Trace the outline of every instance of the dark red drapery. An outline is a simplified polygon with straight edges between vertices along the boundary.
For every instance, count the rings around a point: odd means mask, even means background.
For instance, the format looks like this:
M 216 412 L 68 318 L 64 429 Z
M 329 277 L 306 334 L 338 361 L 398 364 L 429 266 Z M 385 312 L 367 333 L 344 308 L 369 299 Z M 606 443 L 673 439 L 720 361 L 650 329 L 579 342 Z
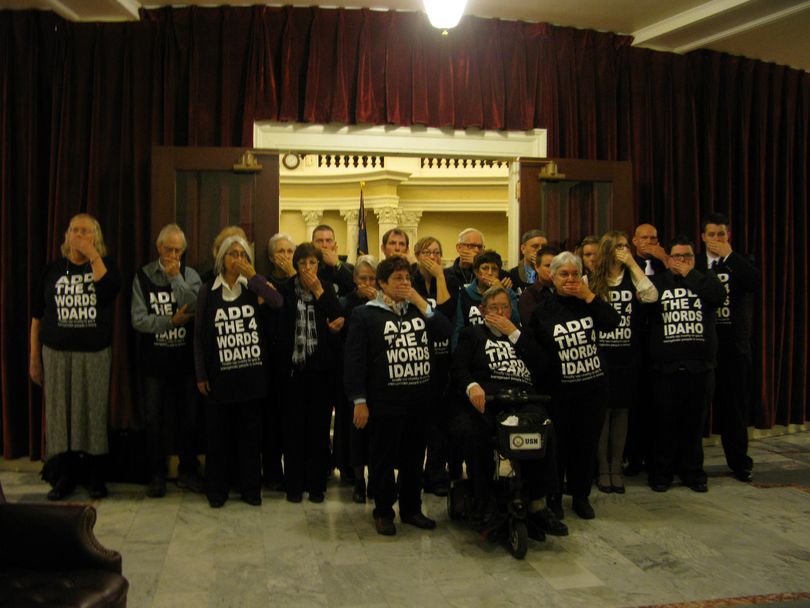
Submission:
M 550 156 L 634 161 L 636 218 L 655 223 L 665 237 L 682 230 L 697 236 L 700 216 L 710 209 L 731 213 L 734 247 L 755 254 L 766 278 L 757 303 L 756 357 L 761 398 L 757 425 L 802 423 L 808 414 L 808 178 L 810 126 L 810 76 L 802 71 L 707 51 L 683 56 L 633 48 L 628 37 L 537 24 L 468 18 L 446 38 L 428 25 L 424 15 L 361 10 L 255 7 L 251 8 L 165 9 L 144 12 L 140 23 L 76 25 L 48 13 L 0 11 L 0 175 L 2 254 L 0 261 L 0 392 L 3 456 L 40 455 L 40 394 L 27 380 L 27 332 L 30 321 L 30 287 L 46 260 L 55 256 L 69 216 L 85 209 L 100 219 L 115 258 L 127 279 L 153 252 L 148 230 L 149 152 L 152 145 L 251 145 L 253 120 L 476 127 L 488 129 L 547 128 Z M 113 425 L 126 429 L 140 423 L 134 396 L 128 292 L 119 297 L 114 353 Z

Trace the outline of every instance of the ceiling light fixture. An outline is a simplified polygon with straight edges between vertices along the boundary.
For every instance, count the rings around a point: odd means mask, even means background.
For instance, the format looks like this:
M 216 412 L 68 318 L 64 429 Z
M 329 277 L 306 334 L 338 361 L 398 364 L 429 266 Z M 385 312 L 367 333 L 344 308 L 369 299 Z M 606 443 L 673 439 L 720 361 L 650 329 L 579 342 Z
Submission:
M 467 0 L 423 0 L 424 8 L 433 27 L 443 30 L 443 34 L 447 35 L 447 30 L 455 27 L 459 22 L 463 14 Z

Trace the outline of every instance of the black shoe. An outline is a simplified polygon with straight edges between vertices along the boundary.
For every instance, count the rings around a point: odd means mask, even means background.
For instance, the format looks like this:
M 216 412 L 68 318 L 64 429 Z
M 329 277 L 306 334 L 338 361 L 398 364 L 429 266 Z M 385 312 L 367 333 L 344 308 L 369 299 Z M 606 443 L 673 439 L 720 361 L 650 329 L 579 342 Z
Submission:
M 47 494 L 47 499 L 51 501 L 56 501 L 64 499 L 75 491 L 75 484 L 68 479 L 63 477 L 64 478 L 59 479 L 53 487 Z
M 196 473 L 183 473 L 178 475 L 178 478 L 176 484 L 178 488 L 195 493 L 203 493 L 204 489 L 204 483 L 202 478 Z
M 625 487 L 624 485 L 620 486 L 611 486 L 612 492 L 618 494 L 623 494 L 626 492 Z
M 595 513 L 592 506 L 587 497 L 574 497 L 572 501 L 572 507 L 574 511 L 580 518 L 588 520 L 595 518 Z
M 265 480 L 263 485 L 267 490 L 275 492 L 284 492 L 284 480 Z
M 562 496 L 558 494 L 548 496 L 546 502 L 547 506 L 552 512 L 558 520 L 564 520 L 564 511 L 562 505 Z
M 568 528 L 565 524 L 561 522 L 550 508 L 546 508 L 529 515 L 529 520 L 532 522 L 545 533 L 554 536 L 567 536 L 569 532 Z
M 672 486 L 668 483 L 655 482 L 651 482 L 649 485 L 652 490 L 659 493 L 667 492 L 670 488 Z
M 396 528 L 392 517 L 378 516 L 380 517 L 375 516 L 374 520 L 375 524 L 375 528 L 378 534 L 388 536 L 394 536 L 396 533 Z
M 146 492 L 147 497 L 154 498 L 163 498 L 166 494 L 166 482 L 164 477 L 155 475 L 148 485 Z
M 625 476 L 632 477 L 636 476 L 644 470 L 644 465 L 637 463 L 628 463 L 624 469 L 623 473 Z
M 706 482 L 700 481 L 698 482 L 694 482 L 686 485 L 693 491 L 700 493 L 704 493 L 708 492 L 708 487 Z
M 289 493 L 289 491 L 286 495 L 286 499 L 288 502 L 295 503 L 301 503 L 303 499 L 303 497 L 301 493 Z
M 433 494 L 440 497 L 446 497 L 449 492 L 449 484 L 447 481 L 443 480 L 435 482 L 428 481 L 426 480 L 423 485 L 424 492 Z
M 752 472 L 749 470 L 737 470 L 732 473 L 733 477 L 739 481 L 745 483 L 750 483 L 752 480 Z
M 208 497 L 208 502 L 210 507 L 216 509 L 223 507 L 226 501 L 223 497 Z
M 90 498 L 95 500 L 105 498 L 108 496 L 108 490 L 106 484 L 103 482 L 97 482 L 92 485 L 88 487 L 88 491 Z
M 359 480 L 355 482 L 352 498 L 353 502 L 360 504 L 364 504 L 366 501 L 366 485 L 363 480 Z
M 614 490 L 613 486 L 609 485 L 602 485 L 598 483 L 597 482 L 596 486 L 599 491 L 605 493 L 612 493 Z
M 320 492 L 310 492 L 308 498 L 310 502 L 319 504 L 324 502 L 325 497 L 324 493 Z
M 247 495 L 242 495 L 241 497 L 242 501 L 249 505 L 254 506 L 261 506 L 262 502 L 261 494 L 249 494 Z
M 527 530 L 529 538 L 539 542 L 542 542 L 546 540 L 546 535 L 542 528 L 530 515 L 527 521 Z
M 419 511 L 409 515 L 400 515 L 401 521 L 406 524 L 412 525 L 418 528 L 426 530 L 433 530 L 436 526 L 436 522 Z

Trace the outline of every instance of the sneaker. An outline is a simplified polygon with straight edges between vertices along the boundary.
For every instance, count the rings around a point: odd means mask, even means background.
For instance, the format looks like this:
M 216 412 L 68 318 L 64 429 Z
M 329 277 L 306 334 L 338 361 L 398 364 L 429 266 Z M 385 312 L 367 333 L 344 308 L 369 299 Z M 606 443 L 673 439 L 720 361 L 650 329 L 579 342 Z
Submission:
M 595 518 L 595 513 L 592 506 L 587 497 L 574 497 L 572 501 L 572 508 L 579 517 L 587 520 Z
M 392 517 L 380 516 L 374 516 L 375 528 L 378 534 L 388 536 L 394 536 L 396 533 L 396 528 Z
M 554 536 L 567 536 L 569 531 L 566 525 L 558 519 L 554 512 L 550 508 L 546 508 L 529 515 L 529 519 L 541 530 L 547 534 Z
M 204 483 L 202 478 L 196 473 L 184 473 L 179 475 L 176 483 L 178 488 L 196 493 L 202 493 L 204 490 Z
M 436 526 L 436 522 L 419 511 L 409 515 L 400 515 L 401 522 L 426 530 L 433 530 Z
M 147 488 L 146 493 L 147 497 L 154 498 L 160 498 L 165 496 L 167 491 L 165 478 L 162 476 L 155 476 L 150 482 Z

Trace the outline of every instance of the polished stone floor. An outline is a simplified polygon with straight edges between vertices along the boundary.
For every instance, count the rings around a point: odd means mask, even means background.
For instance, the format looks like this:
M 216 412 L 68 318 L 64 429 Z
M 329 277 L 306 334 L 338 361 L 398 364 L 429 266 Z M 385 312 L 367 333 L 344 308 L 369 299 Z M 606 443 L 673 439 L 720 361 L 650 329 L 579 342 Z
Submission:
M 794 607 L 810 605 L 810 431 L 753 441 L 750 451 L 756 462 L 755 484 L 743 484 L 726 475 L 720 446 L 706 447 L 710 492 L 701 495 L 679 486 L 664 494 L 652 493 L 639 478 L 628 479 L 626 495 L 592 493 L 597 519 L 587 522 L 567 513 L 571 536 L 531 543 L 526 560 L 516 561 L 502 545 L 483 543 L 475 533 L 447 519 L 444 500 L 428 494 L 424 511 L 438 520 L 438 529 L 429 533 L 399 524 L 396 538 L 380 537 L 373 530 L 370 507 L 351 503 L 351 488 L 332 481 L 324 504 L 288 504 L 281 494 L 265 493 L 263 506 L 251 507 L 234 498 L 218 511 L 210 509 L 203 497 L 172 488 L 164 499 L 146 499 L 142 485 L 112 484 L 110 498 L 97 502 L 98 520 L 95 531 L 102 543 L 123 553 L 124 573 L 131 583 L 130 608 L 308 606 L 351 607 L 513 606 L 592 607 L 773 605 Z M 42 501 L 47 488 L 38 478 L 36 464 L 8 460 L 0 464 L 0 479 L 10 502 Z M 82 489 L 71 500 L 88 501 Z

